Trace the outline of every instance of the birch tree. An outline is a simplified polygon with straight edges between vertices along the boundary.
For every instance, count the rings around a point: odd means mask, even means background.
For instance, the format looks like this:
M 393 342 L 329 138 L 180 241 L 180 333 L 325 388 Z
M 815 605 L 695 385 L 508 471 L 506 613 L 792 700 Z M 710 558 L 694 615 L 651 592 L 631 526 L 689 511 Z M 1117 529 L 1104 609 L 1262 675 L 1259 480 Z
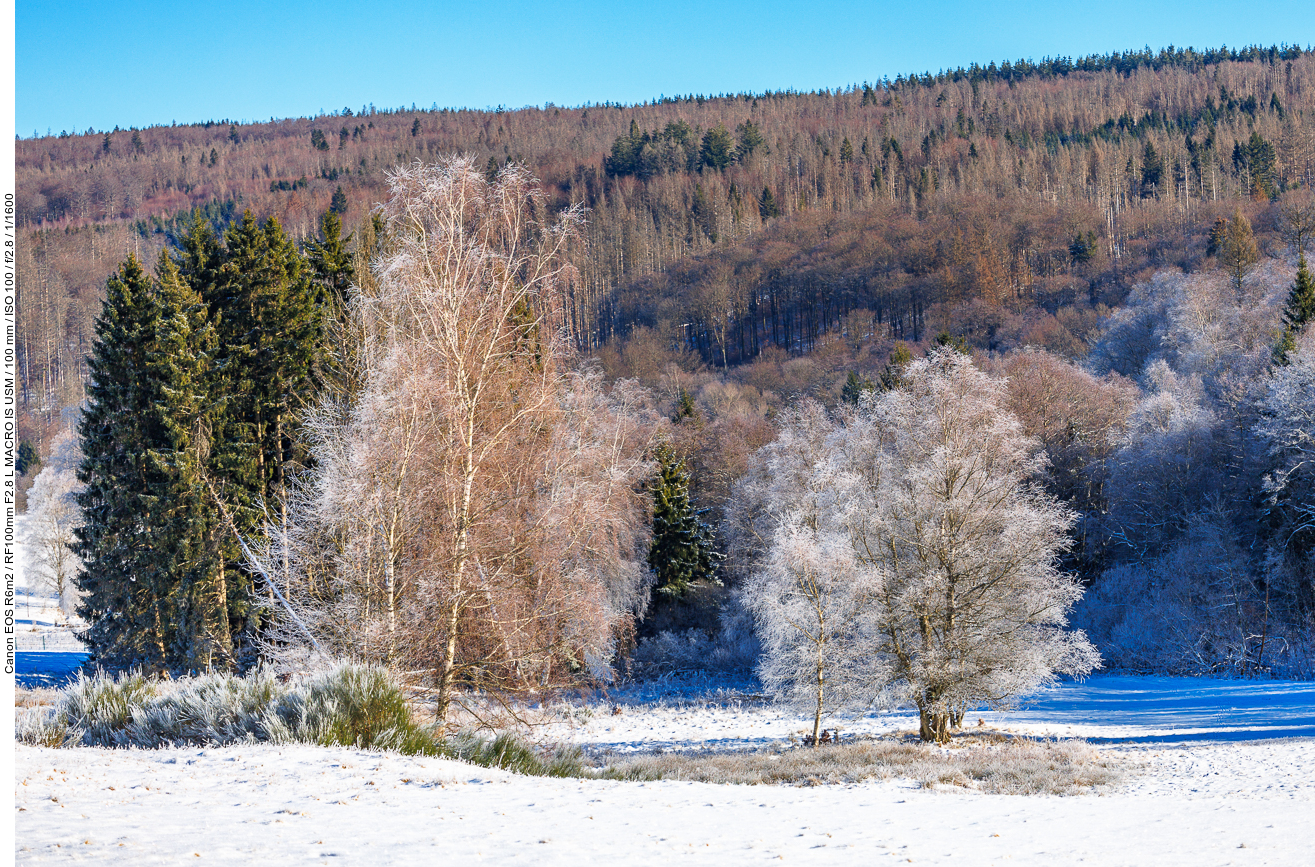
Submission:
M 445 722 L 463 685 L 502 694 L 556 685 L 571 677 L 606 675 L 614 646 L 644 598 L 645 511 L 641 488 L 649 471 L 647 431 L 630 385 L 604 390 L 598 373 L 571 369 L 563 304 L 574 275 L 567 254 L 582 218 L 572 209 L 550 222 L 545 197 L 522 167 L 509 164 L 490 180 L 466 157 L 440 163 L 399 168 L 391 177 L 392 196 L 383 211 L 387 237 L 365 288 L 358 287 L 348 305 L 356 344 L 344 357 L 360 390 L 328 401 L 312 417 L 314 470 L 294 492 L 296 528 L 286 539 L 271 525 L 261 559 L 276 571 L 284 549 L 297 574 L 288 576 L 299 618 L 333 652 L 372 658 L 423 674 L 435 693 L 438 718 Z

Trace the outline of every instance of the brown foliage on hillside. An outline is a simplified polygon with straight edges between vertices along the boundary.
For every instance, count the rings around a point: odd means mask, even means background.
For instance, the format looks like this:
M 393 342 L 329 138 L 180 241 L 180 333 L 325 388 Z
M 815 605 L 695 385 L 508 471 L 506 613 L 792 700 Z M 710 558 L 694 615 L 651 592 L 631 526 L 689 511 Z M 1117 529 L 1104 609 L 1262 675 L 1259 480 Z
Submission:
M 1239 208 L 1252 219 L 1260 245 L 1273 243 L 1268 200 L 1315 179 L 1315 55 L 1260 53 L 1247 60 L 1137 65 L 1055 74 L 944 76 L 833 91 L 685 98 L 635 106 L 341 113 L 258 124 L 211 123 L 19 140 L 16 161 L 22 318 L 18 337 L 26 434 L 39 436 L 81 392 L 82 362 L 105 276 L 131 249 L 147 257 L 164 244 L 180 212 L 217 203 L 278 218 L 292 236 L 309 238 L 338 187 L 346 194 L 345 226 L 359 225 L 384 194 L 388 169 L 457 152 L 472 155 L 480 167 L 521 160 L 543 182 L 551 207 L 588 206 L 587 249 L 570 312 L 581 349 L 595 353 L 609 340 L 634 333 L 720 366 L 751 360 L 772 345 L 793 352 L 813 351 L 827 332 L 851 340 L 920 340 L 945 329 L 987 348 L 1033 343 L 1078 356 L 1102 311 L 1146 268 L 1201 265 L 1211 224 Z

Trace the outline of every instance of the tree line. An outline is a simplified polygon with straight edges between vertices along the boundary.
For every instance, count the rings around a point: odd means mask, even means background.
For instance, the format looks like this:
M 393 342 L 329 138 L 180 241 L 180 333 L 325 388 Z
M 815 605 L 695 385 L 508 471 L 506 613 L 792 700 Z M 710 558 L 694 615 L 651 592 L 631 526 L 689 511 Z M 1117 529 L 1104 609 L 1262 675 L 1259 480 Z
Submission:
M 1289 49 L 1183 53 L 1181 62 L 1146 58 L 1082 66 L 1062 76 L 1040 72 L 930 77 L 813 93 L 771 93 L 661 100 L 642 105 L 506 110 L 355 111 L 263 124 L 213 123 L 21 140 L 17 144 L 20 290 L 27 293 L 18 334 L 27 435 L 44 440 L 59 426 L 59 408 L 77 402 L 104 274 L 132 249 L 149 261 L 199 206 L 222 228 L 245 209 L 277 218 L 293 238 L 311 238 L 332 198 L 346 226 L 359 226 L 384 195 L 386 168 L 453 152 L 470 153 L 485 170 L 521 160 L 544 182 L 548 208 L 589 207 L 580 280 L 569 302 L 577 339 L 587 351 L 628 340 L 640 327 L 713 356 L 753 358 L 766 345 L 801 352 L 844 317 L 855 289 L 840 251 L 809 252 L 829 238 L 833 220 L 860 226 L 902 221 L 936 253 L 930 265 L 901 261 L 881 275 L 865 275 L 860 293 L 906 298 L 888 331 L 895 338 L 922 335 L 925 311 L 964 295 L 991 304 L 1003 294 L 1078 319 L 1117 298 L 1145 268 L 1192 261 L 1202 231 L 1240 199 L 1267 198 L 1311 181 L 1313 145 L 1308 116 L 1312 58 Z M 813 266 L 814 287 L 795 296 L 754 273 L 732 275 L 735 304 L 722 304 L 726 280 L 700 262 L 752 258 L 767 247 Z M 654 293 L 683 292 L 705 310 L 696 322 L 645 299 Z M 1085 288 L 1097 298 L 1091 306 L 1071 303 Z M 809 311 L 813 297 L 840 314 Z M 776 312 L 746 315 L 749 303 Z

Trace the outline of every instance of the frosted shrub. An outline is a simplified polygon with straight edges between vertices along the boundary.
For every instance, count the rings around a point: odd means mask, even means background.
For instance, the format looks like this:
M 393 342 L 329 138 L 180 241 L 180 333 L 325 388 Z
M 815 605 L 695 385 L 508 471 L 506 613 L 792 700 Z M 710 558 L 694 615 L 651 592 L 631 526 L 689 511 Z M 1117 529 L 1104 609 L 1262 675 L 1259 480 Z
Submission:
M 116 679 L 100 674 L 89 678 L 82 676 L 66 690 L 56 706 L 55 719 L 67 725 L 71 732 L 81 732 L 81 738 L 73 738 L 73 742 L 85 745 L 128 746 L 127 730 L 136 715 L 151 699 L 155 698 L 160 685 L 139 673 L 129 673 Z

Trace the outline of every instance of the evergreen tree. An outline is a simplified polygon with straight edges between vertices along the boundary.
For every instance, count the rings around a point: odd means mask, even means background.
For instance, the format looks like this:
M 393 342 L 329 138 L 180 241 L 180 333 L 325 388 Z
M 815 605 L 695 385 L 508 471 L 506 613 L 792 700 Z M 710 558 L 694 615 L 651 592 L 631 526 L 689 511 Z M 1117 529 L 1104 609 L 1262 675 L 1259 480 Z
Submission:
M 1264 139 L 1257 130 L 1253 132 L 1245 148 L 1246 158 L 1245 162 L 1249 175 L 1251 195 L 1255 198 L 1275 199 L 1278 194 L 1275 169 L 1276 157 L 1274 146 Z
M 335 214 L 340 215 L 346 212 L 348 205 L 347 197 L 340 184 L 336 189 L 331 199 L 329 210 Z
M 655 575 L 658 592 L 669 597 L 682 597 L 693 584 L 699 581 L 719 583 L 715 573 L 720 558 L 713 546 L 713 532 L 701 519 L 703 511 L 694 509 L 689 498 L 689 477 L 683 462 L 667 444 L 660 444 L 655 452 L 660 473 L 653 489 L 654 501 L 653 536 L 647 563 Z
M 1153 146 L 1151 142 L 1147 141 L 1144 149 L 1142 161 L 1142 178 L 1141 195 L 1144 199 L 1155 195 L 1162 181 L 1164 164 L 1162 159 Z
M 682 387 L 679 394 L 676 408 L 671 418 L 672 423 L 679 424 L 687 420 L 695 426 L 701 426 L 703 422 L 701 413 L 690 392 Z
M 756 150 L 764 145 L 765 141 L 758 126 L 750 119 L 737 126 L 736 130 L 738 138 L 738 142 L 735 155 L 736 159 L 742 162 L 748 159 Z
M 165 554 L 172 565 L 167 583 L 176 618 L 172 625 L 172 656 L 167 667 L 190 671 L 238 668 L 239 660 L 235 649 L 250 613 L 250 588 L 244 574 L 227 566 L 239 557 L 213 497 L 210 466 L 216 417 L 224 403 L 215 399 L 212 363 L 216 347 L 214 327 L 198 294 L 183 279 L 173 262 L 163 254 L 157 269 L 156 300 L 159 315 L 154 348 L 146 360 L 144 383 L 160 392 L 154 400 L 163 437 L 159 446 L 146 452 L 160 477 L 168 482 L 161 485 L 151 513 L 158 516 L 151 528 L 157 550 Z
M 1076 264 L 1084 264 L 1091 261 L 1094 257 L 1096 249 L 1096 239 L 1094 231 L 1089 231 L 1084 235 L 1080 233 L 1075 236 L 1073 242 L 1069 245 L 1069 250 L 1072 261 Z
M 186 285 L 172 261 L 162 255 L 153 283 L 132 256 L 109 281 L 89 365 L 88 404 L 78 429 L 84 458 L 77 476 L 87 486 L 77 499 L 85 517 L 74 549 L 84 564 L 75 582 L 83 594 L 78 611 L 89 625 L 82 637 L 91 647 L 95 661 L 112 666 L 143 665 L 162 672 L 235 668 L 234 637 L 244 626 L 248 590 L 239 582 L 226 582 L 206 473 L 215 408 L 210 391 L 214 335 L 198 296 Z
M 730 133 L 721 123 L 706 132 L 702 138 L 699 156 L 701 165 L 721 170 L 725 169 L 733 162 L 735 154 L 734 142 Z
M 41 462 L 38 450 L 31 441 L 24 439 L 20 444 L 17 452 L 15 468 L 19 475 L 26 475 L 30 470 L 34 470 L 40 466 Z
M 1287 365 L 1296 346 L 1296 337 L 1315 316 L 1315 281 L 1312 277 L 1303 251 L 1299 256 L 1298 271 L 1286 302 L 1282 318 L 1283 332 L 1273 354 L 1274 364 L 1281 366 Z
M 632 117 L 627 135 L 619 136 L 613 143 L 610 155 L 604 161 L 605 172 L 610 175 L 632 175 L 638 171 L 641 151 L 648 138 L 640 129 L 636 121 Z
M 759 206 L 760 216 L 764 220 L 781 216 L 781 211 L 769 187 L 764 186 L 763 191 L 759 200 Z
M 842 389 L 842 400 L 847 403 L 856 406 L 864 393 L 870 393 L 876 390 L 876 384 L 870 379 L 866 377 L 859 377 L 855 371 L 849 371 L 845 385 Z
M 341 219 L 331 206 L 320 218 L 321 240 L 313 240 L 306 244 L 305 254 L 313 279 L 323 290 L 327 299 L 332 301 L 337 310 L 346 304 L 350 287 L 354 277 L 353 255 L 349 248 L 353 236 L 343 237 Z
M 879 375 L 877 384 L 881 391 L 891 391 L 903 387 L 906 383 L 904 372 L 906 366 L 914 359 L 906 344 L 901 341 L 896 343 L 888 357 L 888 361 Z
M 314 374 L 322 349 L 322 294 L 293 243 L 273 217 L 260 226 L 248 211 L 229 231 L 219 278 L 206 299 L 218 328 L 220 369 L 223 373 L 221 391 L 226 397 L 223 478 L 232 485 L 238 512 L 245 512 L 245 527 L 253 526 L 257 504 L 273 511 L 285 491 L 290 471 L 304 458 L 296 435 L 298 418 L 315 394 Z
M 77 429 L 84 458 L 77 475 L 86 488 L 77 497 L 85 523 L 77 529 L 75 551 L 84 567 L 74 580 L 82 595 L 77 611 L 89 626 L 80 636 L 90 646 L 93 660 L 108 665 L 128 665 L 153 660 L 157 666 L 165 665 L 166 653 L 159 629 L 161 618 L 159 588 L 150 583 L 151 571 L 141 566 L 152 554 L 153 544 L 145 530 L 149 516 L 142 504 L 143 401 L 139 378 L 154 332 L 158 312 L 152 302 L 149 281 L 135 257 L 130 257 L 108 281 L 88 365 L 87 405 Z

